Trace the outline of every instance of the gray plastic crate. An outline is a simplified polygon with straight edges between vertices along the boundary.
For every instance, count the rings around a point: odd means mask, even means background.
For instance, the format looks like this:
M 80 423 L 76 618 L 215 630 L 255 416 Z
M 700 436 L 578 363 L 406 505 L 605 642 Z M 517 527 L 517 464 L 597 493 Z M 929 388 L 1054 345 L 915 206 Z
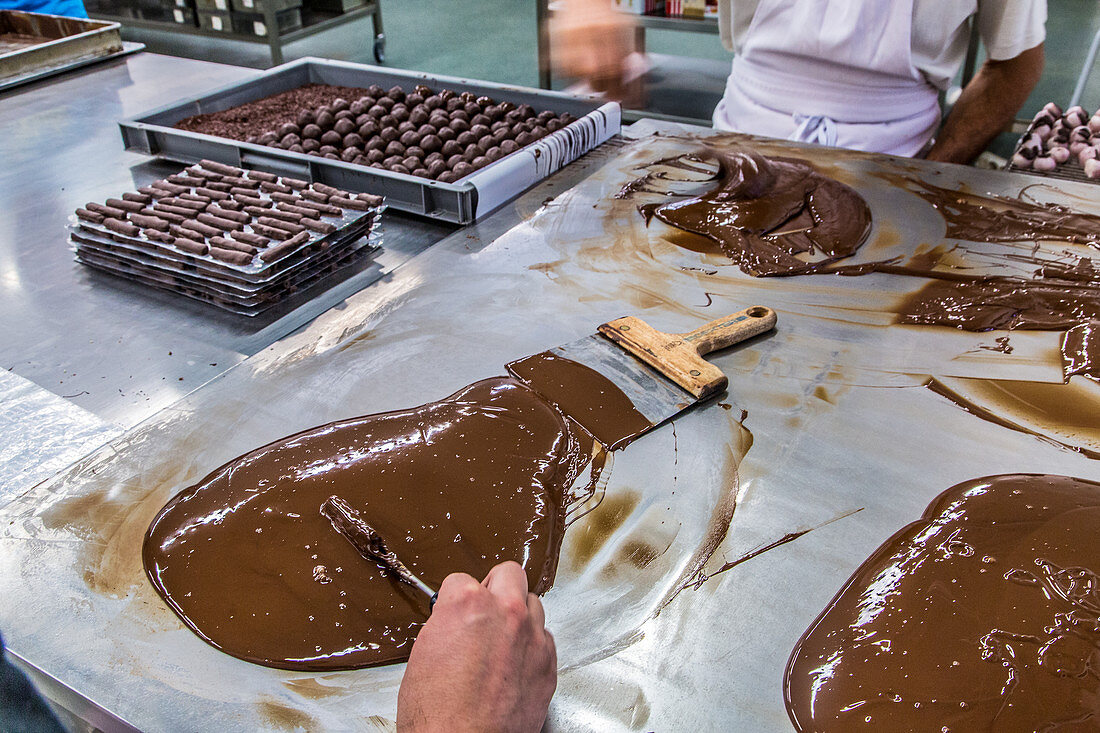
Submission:
M 384 195 L 392 208 L 460 224 L 473 222 L 619 132 L 621 118 L 618 104 L 555 92 L 416 73 L 338 61 L 306 58 L 268 70 L 252 79 L 216 90 L 200 97 L 187 99 L 119 123 L 126 149 L 188 163 L 207 159 L 331 185 L 342 189 Z M 177 129 L 172 126 L 186 117 L 230 108 L 309 83 L 362 87 L 378 84 L 386 88 L 396 85 L 411 89 L 418 84 L 464 91 L 576 116 L 579 120 L 454 183 L 443 183 L 398 173 Z

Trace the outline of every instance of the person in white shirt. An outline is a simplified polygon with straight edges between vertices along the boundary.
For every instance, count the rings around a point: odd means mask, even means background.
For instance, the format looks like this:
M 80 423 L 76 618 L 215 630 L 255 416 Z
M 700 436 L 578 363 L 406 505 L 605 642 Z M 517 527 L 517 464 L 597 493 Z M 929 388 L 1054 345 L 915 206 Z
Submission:
M 877 152 L 965 163 L 977 157 L 997 134 L 1008 127 L 1042 74 L 1047 0 L 719 0 L 719 26 L 724 44 L 736 53 L 723 98 L 713 114 L 715 128 Z M 613 97 L 618 95 L 622 60 L 631 47 L 634 20 L 613 8 L 608 0 L 565 0 L 554 26 L 555 58 L 564 73 L 584 79 Z M 986 50 L 986 61 L 962 92 L 941 129 L 939 97 L 965 59 L 972 21 L 976 24 Z

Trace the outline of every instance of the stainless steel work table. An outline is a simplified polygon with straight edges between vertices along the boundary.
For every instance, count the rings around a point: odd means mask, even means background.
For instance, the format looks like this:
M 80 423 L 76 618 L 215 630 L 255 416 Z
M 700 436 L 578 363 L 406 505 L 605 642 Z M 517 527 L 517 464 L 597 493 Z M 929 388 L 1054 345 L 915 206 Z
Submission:
M 613 196 L 652 162 L 697 146 L 672 126 L 656 126 L 662 135 L 602 147 L 478 225 L 456 232 L 285 338 L 253 355 L 0 510 L 0 624 L 12 649 L 60 681 L 50 689 L 94 717 L 86 698 L 145 730 L 392 730 L 402 665 L 335 673 L 285 672 L 248 664 L 213 650 L 181 625 L 144 580 L 139 549 L 146 526 L 167 498 L 226 461 L 271 440 L 330 420 L 406 407 L 444 397 L 471 382 L 502 373 L 505 362 L 588 334 L 601 322 L 632 312 L 671 332 L 759 302 L 780 314 L 776 333 L 713 357 L 730 379 L 730 392 L 614 453 L 603 484 L 565 535 L 557 578 L 544 600 L 559 652 L 559 689 L 551 708 L 549 730 L 790 730 L 783 704 L 783 668 L 796 640 L 854 569 L 891 533 L 917 518 L 933 497 L 958 482 L 998 473 L 1039 472 L 1100 479 L 1100 463 L 1047 440 L 981 420 L 924 387 L 933 376 L 963 392 L 992 377 L 1061 384 L 1057 333 L 1011 333 L 1012 354 L 991 350 L 996 335 L 894 325 L 890 306 L 919 285 L 886 274 L 854 278 L 749 278 L 720 257 L 681 248 L 657 225 L 647 227 L 631 202 Z M 1016 195 L 1035 178 L 751 140 L 760 151 L 806 157 L 865 196 L 876 220 L 870 239 L 853 260 L 863 262 L 930 249 L 944 242 L 944 223 L 932 207 L 888 177 L 913 176 L 945 186 Z M 1094 189 L 1080 183 L 1032 188 L 1030 194 L 1096 213 Z M 966 262 L 1013 255 L 1011 246 L 950 242 Z M 1087 425 L 1046 436 L 1097 451 L 1100 438 Z M 1100 385 L 1073 380 L 1064 399 L 1100 403 Z M 1055 249 L 1091 253 L 1088 247 L 1059 243 Z M 1018 416 L 1022 427 L 1045 428 Z

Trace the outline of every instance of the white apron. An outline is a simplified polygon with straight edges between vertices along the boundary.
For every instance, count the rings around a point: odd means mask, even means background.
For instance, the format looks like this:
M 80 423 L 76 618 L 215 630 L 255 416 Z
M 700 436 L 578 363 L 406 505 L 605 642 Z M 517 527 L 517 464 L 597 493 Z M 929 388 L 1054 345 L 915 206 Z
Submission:
M 936 132 L 940 118 L 937 89 L 927 82 L 911 60 L 912 0 L 760 0 L 740 54 L 735 57 L 723 98 L 712 116 L 715 128 L 841 147 L 907 156 L 917 155 Z

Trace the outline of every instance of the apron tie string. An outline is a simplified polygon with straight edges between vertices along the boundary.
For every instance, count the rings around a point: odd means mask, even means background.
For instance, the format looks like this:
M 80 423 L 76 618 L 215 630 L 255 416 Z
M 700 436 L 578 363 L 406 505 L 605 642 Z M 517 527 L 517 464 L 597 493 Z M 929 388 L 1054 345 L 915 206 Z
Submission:
M 808 116 L 797 114 L 792 116 L 798 126 L 788 139 L 793 141 L 811 143 L 832 147 L 836 147 L 837 135 L 836 122 L 829 117 L 822 115 Z

